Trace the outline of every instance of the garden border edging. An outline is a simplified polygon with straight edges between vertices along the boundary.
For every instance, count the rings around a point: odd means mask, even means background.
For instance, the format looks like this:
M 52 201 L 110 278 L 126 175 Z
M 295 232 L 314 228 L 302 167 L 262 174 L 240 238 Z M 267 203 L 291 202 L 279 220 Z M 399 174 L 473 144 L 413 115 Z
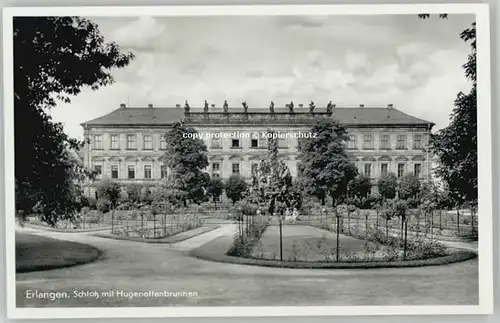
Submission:
M 391 262 L 385 261 L 359 262 L 301 262 L 270 260 L 229 256 L 226 253 L 230 246 L 223 253 L 217 252 L 213 252 L 213 248 L 210 248 L 210 242 L 202 246 L 189 251 L 188 255 L 199 259 L 217 262 L 267 267 L 294 269 L 367 269 L 390 268 L 401 268 L 445 265 L 474 259 L 477 257 L 477 253 L 469 250 L 452 248 L 454 251 L 449 255 L 433 258 L 420 260 L 398 261 Z M 226 237 L 220 237 L 212 241 L 216 241 Z
M 149 239 L 137 237 L 126 236 L 114 235 L 110 233 L 109 234 L 99 233 L 92 234 L 92 236 L 109 239 L 120 240 L 135 242 L 147 243 L 152 244 L 170 244 L 179 242 L 187 240 L 212 231 L 217 229 L 221 227 L 221 225 L 215 225 L 211 226 L 205 226 L 206 230 L 205 230 L 194 235 L 189 235 L 184 233 L 190 232 L 188 231 L 182 232 L 172 236 L 164 238 L 153 239 Z M 177 235 L 181 235 L 184 234 L 184 236 L 175 238 Z M 189 231 L 199 229 L 196 228 Z

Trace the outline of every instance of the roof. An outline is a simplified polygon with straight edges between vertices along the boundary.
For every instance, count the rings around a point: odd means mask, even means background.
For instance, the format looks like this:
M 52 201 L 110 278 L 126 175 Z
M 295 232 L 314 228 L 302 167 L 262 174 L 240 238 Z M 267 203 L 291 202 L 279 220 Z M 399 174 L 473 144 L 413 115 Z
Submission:
M 138 125 L 166 125 L 181 121 L 184 115 L 184 108 L 160 108 L 154 107 L 145 108 L 128 107 L 115 110 L 110 113 L 98 118 L 82 123 L 82 125 L 99 126 Z M 344 108 L 334 107 L 332 116 L 342 124 L 351 125 L 433 125 L 435 123 L 412 116 L 392 107 L 362 107 Z M 269 113 L 269 108 L 248 108 L 248 113 Z M 243 108 L 229 108 L 227 113 L 243 113 Z M 287 113 L 289 108 L 275 108 L 275 113 Z M 308 107 L 299 108 L 295 107 L 294 111 L 297 113 L 309 111 Z M 191 108 L 190 113 L 199 113 L 203 112 L 203 108 Z M 209 112 L 223 112 L 222 108 L 210 108 Z M 326 108 L 316 108 L 314 112 L 326 112 Z

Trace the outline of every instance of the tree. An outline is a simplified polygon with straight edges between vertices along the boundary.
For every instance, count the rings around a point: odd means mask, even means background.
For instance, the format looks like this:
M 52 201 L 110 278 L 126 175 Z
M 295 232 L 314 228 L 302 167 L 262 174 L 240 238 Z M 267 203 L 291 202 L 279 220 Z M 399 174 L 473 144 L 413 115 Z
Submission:
M 217 201 L 219 201 L 220 197 L 222 194 L 224 189 L 224 185 L 223 181 L 219 178 L 215 177 L 211 179 L 207 188 L 207 194 L 212 200 L 216 210 L 217 208 Z
M 126 190 L 129 202 L 138 204 L 141 200 L 141 194 L 143 186 L 141 184 L 135 183 L 133 183 L 126 186 Z
M 100 204 L 102 205 L 98 208 L 103 212 L 103 207 L 105 208 L 108 201 L 112 214 L 112 233 L 114 233 L 114 216 L 115 210 L 121 197 L 122 187 L 117 183 L 109 179 L 105 179 L 97 185 L 97 191 L 99 198 L 102 202 Z
M 435 170 L 435 174 L 444 180 L 447 184 L 451 193 L 457 204 L 461 204 L 465 201 L 470 201 L 474 203 L 477 199 L 478 191 L 477 176 L 478 178 L 477 161 L 477 96 L 476 59 L 476 24 L 474 21 L 470 27 L 461 32 L 460 37 L 464 42 L 470 43 L 471 49 L 467 61 L 463 66 L 466 79 L 472 82 L 471 90 L 467 93 L 459 92 L 454 102 L 455 106 L 450 116 L 450 124 L 436 133 L 431 135 L 430 140 L 430 150 L 437 156 L 439 163 Z M 422 14 L 418 16 L 425 19 L 431 16 L 428 14 Z M 441 14 L 440 18 L 446 18 L 447 14 Z
M 235 204 L 238 201 L 242 199 L 248 187 L 247 184 L 243 178 L 237 174 L 232 174 L 228 179 L 225 185 L 224 185 L 227 197 Z
M 419 193 L 421 189 L 421 184 L 418 178 L 412 174 L 406 174 L 398 180 L 397 189 L 398 196 L 400 199 L 407 200 L 411 198 L 415 198 Z
M 388 174 L 381 176 L 379 180 L 378 181 L 378 190 L 383 199 L 391 199 L 395 198 L 396 194 L 397 186 L 397 178 L 395 174 L 393 173 L 388 173 Z
M 357 177 L 350 181 L 348 187 L 349 191 L 349 195 L 351 195 L 361 200 L 362 199 L 367 197 L 371 191 L 372 186 L 369 178 L 363 175 L 358 175 Z
M 103 198 L 107 200 L 111 203 L 113 207 L 116 207 L 121 197 L 122 188 L 121 187 L 118 183 L 112 180 L 108 179 L 104 179 L 97 185 L 96 189 L 98 193 L 99 198 Z
M 408 205 L 406 201 L 402 200 L 398 200 L 394 202 L 392 206 L 393 210 L 393 215 L 400 218 L 401 222 L 401 238 L 403 238 L 403 231 L 405 222 L 407 218 Z
M 202 139 L 197 138 L 197 131 L 180 123 L 175 123 L 166 135 L 166 140 L 167 144 L 164 156 L 164 164 L 172 171 L 167 180 L 173 184 L 172 188 L 178 190 L 185 192 L 184 206 L 187 206 L 187 199 L 198 204 L 206 200 L 206 190 L 210 180 L 209 174 L 203 171 L 208 165 L 207 148 Z
M 298 160 L 300 161 L 299 170 L 301 178 L 301 182 L 304 187 L 306 192 L 318 198 L 323 206 L 327 196 L 332 196 L 332 205 L 335 205 L 339 197 L 345 194 L 349 181 L 355 178 L 358 173 L 357 168 L 350 161 L 344 149 L 344 143 L 348 140 L 346 129 L 331 119 L 322 119 L 312 127 L 311 132 L 316 135 L 312 138 L 301 138 L 299 145 Z
M 121 54 L 118 46 L 114 43 L 105 42 L 96 24 L 83 18 L 75 17 L 14 17 L 13 22 L 14 62 L 14 116 L 15 148 L 16 210 L 30 213 L 35 206 L 41 214 L 41 220 L 54 225 L 60 218 L 72 218 L 78 207 L 77 200 L 82 191 L 79 183 L 92 175 L 73 155 L 84 143 L 67 136 L 63 131 L 63 125 L 52 121 L 49 111 L 59 101 L 70 102 L 70 97 L 79 94 L 82 88 L 87 86 L 94 90 L 113 83 L 114 79 L 110 73 L 111 68 L 124 68 L 134 56 L 130 53 Z

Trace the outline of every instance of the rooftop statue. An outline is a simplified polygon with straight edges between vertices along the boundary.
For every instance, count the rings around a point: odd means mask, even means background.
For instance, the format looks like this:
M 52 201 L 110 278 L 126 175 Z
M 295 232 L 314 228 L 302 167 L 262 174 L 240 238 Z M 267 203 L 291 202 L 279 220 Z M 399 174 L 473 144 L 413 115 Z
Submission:
M 209 110 L 209 105 L 207 101 L 205 99 L 204 106 L 204 112 L 208 112 Z
M 185 113 L 189 113 L 190 109 L 190 107 L 187 101 L 186 99 L 184 109 Z
M 314 112 L 315 106 L 314 102 L 312 100 L 309 105 L 309 110 L 312 114 Z
M 225 100 L 223 105 L 223 109 L 224 113 L 227 113 L 228 111 L 228 105 L 227 100 Z
M 295 112 L 294 111 L 294 104 L 292 100 L 288 106 L 290 114 L 291 113 Z
M 333 107 L 334 109 L 335 105 L 333 105 L 331 101 L 327 104 L 327 109 L 326 107 L 327 113 L 331 113 L 329 114 L 333 113 Z
M 274 114 L 275 110 L 274 109 L 274 103 L 272 100 L 269 107 L 270 111 L 271 112 L 269 113 Z
M 248 106 L 245 100 L 243 103 L 242 101 L 242 105 L 244 109 L 245 114 L 246 113 L 248 109 Z

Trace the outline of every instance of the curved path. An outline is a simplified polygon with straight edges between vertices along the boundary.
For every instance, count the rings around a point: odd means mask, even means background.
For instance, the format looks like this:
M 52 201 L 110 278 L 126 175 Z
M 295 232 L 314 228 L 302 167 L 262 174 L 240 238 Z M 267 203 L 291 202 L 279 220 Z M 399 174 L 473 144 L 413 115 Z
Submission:
M 236 229 L 234 224 L 226 224 L 217 229 L 181 242 L 170 245 L 141 243 L 100 238 L 87 233 L 61 233 L 21 229 L 27 233 L 42 235 L 58 239 L 87 243 L 103 251 L 103 256 L 95 262 L 75 267 L 39 272 L 17 274 L 17 307 L 48 306 L 58 307 L 141 306 L 269 306 L 396 305 L 478 305 L 478 259 L 450 265 L 433 267 L 356 270 L 280 269 L 210 262 L 186 256 L 188 251 L 223 235 L 232 235 Z M 192 292 L 191 296 L 163 297 L 149 297 L 143 295 L 129 299 L 127 293 L 141 291 Z M 34 292 L 63 292 L 68 296 L 38 299 L 34 297 Z M 104 295 L 105 291 L 114 291 L 114 295 Z

